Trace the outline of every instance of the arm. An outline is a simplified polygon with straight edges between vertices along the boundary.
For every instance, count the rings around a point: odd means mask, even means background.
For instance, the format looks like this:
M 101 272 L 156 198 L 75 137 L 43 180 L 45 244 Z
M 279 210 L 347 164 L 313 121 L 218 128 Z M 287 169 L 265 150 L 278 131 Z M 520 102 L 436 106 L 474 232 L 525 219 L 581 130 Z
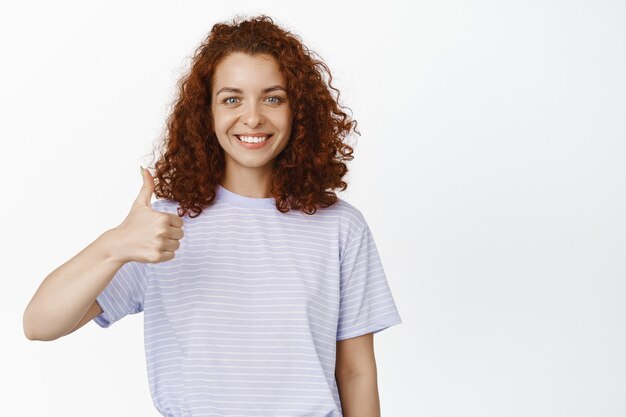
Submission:
M 348 339 L 337 341 L 336 369 L 335 374 L 344 417 L 380 417 L 380 408 L 377 384 L 377 374 L 373 343 L 373 332 L 364 335 Z
M 31 340 L 41 340 L 50 341 L 69 334 L 103 311 L 96 300 L 114 278 L 116 273 L 128 262 L 155 263 L 168 261 L 173 259 L 184 235 L 183 230 L 184 221 L 177 214 L 165 213 L 153 210 L 151 203 L 151 197 L 154 192 L 154 179 L 147 169 L 142 168 L 143 184 L 139 194 L 135 200 L 128 215 L 120 225 L 105 232 L 87 247 L 47 276 L 29 303 L 23 315 L 23 326 L 26 337 Z
M 63 336 L 74 330 L 80 321 L 91 312 L 95 313 L 97 308 L 94 304 L 96 298 L 104 289 L 113 278 L 116 272 L 124 265 L 124 261 L 113 256 L 112 248 L 115 238 L 115 228 L 104 233 L 88 246 L 68 261 L 53 271 L 45 278 L 27 306 L 23 316 L 24 333 L 29 340 L 51 341 Z

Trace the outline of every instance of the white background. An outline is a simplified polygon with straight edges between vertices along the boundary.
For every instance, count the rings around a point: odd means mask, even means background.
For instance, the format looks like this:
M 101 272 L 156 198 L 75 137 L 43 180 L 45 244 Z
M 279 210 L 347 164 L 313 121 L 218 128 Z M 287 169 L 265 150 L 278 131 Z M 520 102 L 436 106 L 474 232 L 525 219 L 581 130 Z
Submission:
M 372 230 L 403 322 L 375 336 L 382 415 L 387 417 L 626 416 L 626 24 L 626 4 L 618 1 L 536 1 L 386 1 L 377 6 L 356 2 L 134 1 L 22 2 L 0 8 L 2 149 L 0 155 L 2 173 L 3 267 L 0 295 L 2 346 L 0 387 L 3 415 L 61 417 L 158 416 L 151 402 L 145 366 L 142 315 L 131 315 L 106 330 L 91 322 L 75 333 L 52 342 L 30 341 L 23 335 L 22 313 L 44 277 L 125 217 L 142 184 L 138 166 L 149 161 L 154 144 L 162 132 L 177 80 L 185 73 L 190 56 L 215 23 L 235 16 L 265 13 L 296 34 L 330 66 L 342 105 L 351 108 L 360 132 L 346 192 L 338 194 L 362 210 Z

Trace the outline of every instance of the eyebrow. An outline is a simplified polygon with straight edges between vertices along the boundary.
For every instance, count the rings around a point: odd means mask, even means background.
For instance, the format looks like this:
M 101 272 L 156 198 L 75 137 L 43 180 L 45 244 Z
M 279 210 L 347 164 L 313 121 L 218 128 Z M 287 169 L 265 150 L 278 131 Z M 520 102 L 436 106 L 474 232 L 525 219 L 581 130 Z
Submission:
M 224 92 L 228 92 L 241 94 L 244 92 L 240 89 L 231 87 L 222 87 L 216 94 L 216 96 Z M 288 91 L 283 87 L 279 85 L 274 85 L 263 90 L 262 92 L 265 93 L 278 90 L 282 90 L 286 92 Z

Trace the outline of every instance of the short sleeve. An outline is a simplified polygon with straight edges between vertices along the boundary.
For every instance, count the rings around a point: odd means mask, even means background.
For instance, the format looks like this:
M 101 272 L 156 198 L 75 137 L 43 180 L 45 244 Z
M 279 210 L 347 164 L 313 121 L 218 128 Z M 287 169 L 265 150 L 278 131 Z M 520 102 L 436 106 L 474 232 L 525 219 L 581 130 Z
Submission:
M 389 327 L 402 322 L 389 287 L 379 254 L 369 227 L 363 219 L 363 224 L 358 227 L 352 227 L 345 244 L 346 246 L 341 257 L 340 275 L 340 307 L 336 339 L 337 341 L 355 337 L 371 332 L 376 333 Z
M 145 264 L 138 262 L 127 262 L 116 273 L 113 278 L 107 286 L 96 298 L 103 311 L 100 315 L 96 316 L 93 320 L 101 327 L 106 328 L 115 322 L 130 314 L 135 314 L 143 311 L 144 296 L 147 283 L 147 273 Z

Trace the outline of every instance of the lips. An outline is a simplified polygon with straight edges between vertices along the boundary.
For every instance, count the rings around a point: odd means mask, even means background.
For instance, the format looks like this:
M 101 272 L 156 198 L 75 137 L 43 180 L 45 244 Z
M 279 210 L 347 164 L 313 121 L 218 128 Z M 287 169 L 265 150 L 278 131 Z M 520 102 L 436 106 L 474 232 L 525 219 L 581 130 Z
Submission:
M 241 140 L 240 136 L 253 137 L 257 138 L 260 137 L 267 137 L 266 141 L 270 139 L 273 135 L 274 134 L 266 134 L 264 135 L 234 135 L 237 139 Z
M 270 136 L 273 134 L 263 132 L 261 133 L 249 133 L 235 134 L 235 136 L 240 137 L 238 136 L 256 137 L 261 137 Z

